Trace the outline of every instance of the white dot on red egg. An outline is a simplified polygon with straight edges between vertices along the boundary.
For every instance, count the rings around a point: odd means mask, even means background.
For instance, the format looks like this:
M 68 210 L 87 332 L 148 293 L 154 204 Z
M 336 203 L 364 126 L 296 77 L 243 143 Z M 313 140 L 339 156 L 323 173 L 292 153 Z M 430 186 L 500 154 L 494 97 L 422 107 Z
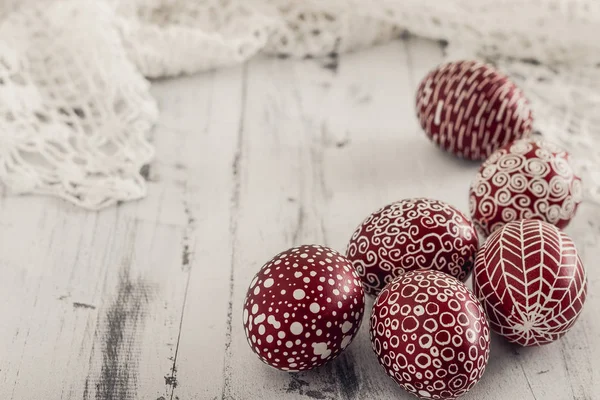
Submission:
M 364 310 L 364 291 L 358 276 L 348 260 L 342 255 L 333 250 L 320 246 L 312 245 L 294 248 L 281 253 L 265 264 L 252 281 L 245 299 L 243 316 L 244 328 L 250 346 L 263 362 L 273 367 L 286 371 L 297 371 L 315 368 L 334 358 L 349 345 L 358 331 Z M 272 358 L 266 354 L 278 353 L 285 350 L 284 355 L 290 354 L 295 357 L 287 357 L 281 360 Z M 295 312 L 280 312 L 280 308 L 261 306 L 267 302 L 280 304 L 282 311 L 286 309 Z M 293 268 L 280 270 L 275 266 L 282 263 L 286 265 L 292 264 Z M 348 315 L 356 317 L 348 322 Z M 329 338 L 326 343 L 318 338 Z M 337 311 L 331 309 L 333 301 Z
M 375 301 L 370 320 L 370 336 L 373 349 L 381 365 L 386 371 L 401 387 L 421 398 L 454 399 L 470 390 L 482 376 L 489 357 L 490 332 L 483 309 L 474 294 L 469 291 L 463 283 L 448 275 L 438 271 L 412 271 L 394 279 L 382 290 Z M 441 301 L 436 297 L 428 294 L 428 287 L 435 287 L 439 290 L 447 289 L 450 302 Z M 415 301 L 416 294 L 423 294 L 428 297 L 425 302 L 419 303 Z M 427 310 L 440 310 L 441 313 L 428 314 Z M 430 380 L 438 377 L 430 386 Z
M 423 79 L 418 88 L 416 96 L 417 116 L 421 126 L 430 139 L 441 148 L 462 158 L 474 160 L 484 160 L 494 151 L 512 141 L 529 136 L 532 130 L 533 117 L 527 100 L 521 90 L 506 76 L 489 65 L 474 61 L 456 61 L 443 64 L 432 71 Z

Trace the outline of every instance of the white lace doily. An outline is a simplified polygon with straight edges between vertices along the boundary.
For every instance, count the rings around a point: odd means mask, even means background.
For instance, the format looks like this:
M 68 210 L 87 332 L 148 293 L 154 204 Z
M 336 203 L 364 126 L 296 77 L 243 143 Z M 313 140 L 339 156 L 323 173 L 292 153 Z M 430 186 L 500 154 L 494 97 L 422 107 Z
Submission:
M 589 195 L 600 198 L 600 46 L 600 2 L 589 0 L 446 0 L 320 0 L 51 0 L 0 0 L 0 179 L 12 192 L 53 194 L 86 208 L 97 209 L 120 201 L 144 197 L 146 188 L 139 169 L 151 160 L 154 151 L 146 136 L 158 115 L 145 77 L 166 77 L 240 63 L 260 52 L 304 57 L 354 50 L 392 39 L 405 31 L 421 36 L 449 41 L 448 57 L 452 59 L 477 57 L 496 64 L 520 85 L 533 103 L 536 128 L 551 140 L 584 157 L 573 158 L 589 189 Z

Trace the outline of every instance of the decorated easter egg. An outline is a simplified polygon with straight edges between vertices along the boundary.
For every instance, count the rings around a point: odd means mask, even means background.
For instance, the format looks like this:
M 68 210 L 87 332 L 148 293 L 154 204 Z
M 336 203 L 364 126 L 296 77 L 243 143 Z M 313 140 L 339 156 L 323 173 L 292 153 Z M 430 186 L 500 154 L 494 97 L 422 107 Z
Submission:
M 475 225 L 485 236 L 508 222 L 524 219 L 539 219 L 564 228 L 574 216 L 578 205 L 582 200 L 582 187 L 580 178 L 575 175 L 568 159 L 568 153 L 554 144 L 538 139 L 523 139 L 514 142 L 494 152 L 482 165 L 470 188 L 469 201 L 470 212 Z
M 472 223 L 457 209 L 441 201 L 422 198 L 415 198 L 392 203 L 371 214 L 354 232 L 347 247 L 346 255 L 361 278 L 367 293 L 375 295 L 390 281 L 408 271 L 417 270 L 440 270 L 460 280 L 466 280 L 472 269 L 478 246 L 478 237 Z
M 531 132 L 533 119 L 529 104 L 523 93 L 508 77 L 496 70 L 492 66 L 475 61 L 459 61 L 444 64 L 431 71 L 422 81 L 417 89 L 416 102 L 417 116 L 421 126 L 429 138 L 441 148 L 465 159 L 482 160 L 488 157 L 493 151 L 514 140 L 528 136 Z
M 370 320 L 370 336 L 373 350 L 387 374 L 405 390 L 424 399 L 454 399 L 470 390 L 482 377 L 489 358 L 490 331 L 484 311 L 473 293 L 460 281 L 440 271 L 412 271 L 396 278 L 383 289 L 375 300 Z
M 585 272 L 573 241 L 555 226 L 545 222 L 536 220 L 523 220 L 509 223 L 492 233 L 477 254 L 473 284 L 474 292 L 481 301 L 489 318 L 491 329 L 511 342 L 525 346 L 542 345 L 558 339 L 570 329 L 578 318 L 586 298 L 587 281 Z
M 364 292 L 360 279 L 351 264 L 344 256 L 329 248 L 316 245 L 304 245 L 287 250 L 277 255 L 264 265 L 252 280 L 246 296 L 243 311 L 243 320 L 246 337 L 251 348 L 263 362 L 275 368 L 286 371 L 300 371 L 317 367 L 333 359 L 351 343 L 361 324 L 364 311 Z

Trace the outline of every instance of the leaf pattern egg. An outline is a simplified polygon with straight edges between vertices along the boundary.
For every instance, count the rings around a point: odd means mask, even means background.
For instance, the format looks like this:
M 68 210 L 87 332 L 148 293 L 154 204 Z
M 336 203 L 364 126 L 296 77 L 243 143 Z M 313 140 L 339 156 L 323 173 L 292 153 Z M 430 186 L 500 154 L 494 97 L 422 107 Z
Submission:
M 364 292 L 359 278 L 351 264 L 343 255 L 329 248 L 317 245 L 303 245 L 285 251 L 277 255 L 264 265 L 251 281 L 243 306 L 243 324 L 248 343 L 256 355 L 265 363 L 277 369 L 291 372 L 311 369 L 322 365 L 338 356 L 353 340 L 361 324 L 364 312 Z
M 460 280 L 466 280 L 471 272 L 478 247 L 478 237 L 472 223 L 457 209 L 441 201 L 423 198 L 413 198 L 392 203 L 372 213 L 354 232 L 347 247 L 346 254 L 358 273 L 368 294 L 375 295 L 390 281 L 403 273 L 414 270 L 440 270 Z
M 490 332 L 484 311 L 474 294 L 460 281 L 439 271 L 412 271 L 394 279 L 380 293 L 375 301 L 370 320 L 370 335 L 372 347 L 381 365 L 389 376 L 405 390 L 423 399 L 453 399 L 466 393 L 481 379 L 489 358 Z
M 556 340 L 565 334 L 575 323 L 585 303 L 587 286 L 586 274 L 573 241 L 555 226 L 545 222 L 536 220 L 522 220 L 517 222 L 512 222 L 497 230 L 488 239 L 477 254 L 473 284 L 474 291 L 482 303 L 489 318 L 491 329 L 511 342 L 524 346 L 542 345 Z
M 551 223 L 563 230 L 574 216 L 578 206 L 582 200 L 582 187 L 580 178 L 576 176 L 569 162 L 569 154 L 561 148 L 549 142 L 538 139 L 523 139 L 514 142 L 496 151 L 483 163 L 470 188 L 469 199 L 470 212 L 475 226 L 486 236 L 506 223 L 523 219 L 536 219 Z
M 462 158 L 473 160 L 483 160 L 500 147 L 514 140 L 526 137 L 531 133 L 533 119 L 529 104 L 521 90 L 506 76 L 489 65 L 475 61 L 456 61 L 443 64 L 432 71 L 423 79 L 418 88 L 416 96 L 416 110 L 420 124 L 429 138 L 441 148 Z

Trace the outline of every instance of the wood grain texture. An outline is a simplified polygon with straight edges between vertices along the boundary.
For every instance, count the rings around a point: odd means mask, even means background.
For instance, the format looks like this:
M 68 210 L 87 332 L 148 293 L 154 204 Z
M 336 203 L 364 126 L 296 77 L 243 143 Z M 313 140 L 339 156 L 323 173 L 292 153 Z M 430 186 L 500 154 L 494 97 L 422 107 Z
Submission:
M 452 158 L 427 141 L 415 117 L 414 94 L 420 79 L 443 59 L 440 44 L 410 38 L 353 54 L 319 60 L 256 59 L 243 66 L 155 83 L 152 90 L 161 107 L 161 118 L 153 134 L 158 158 L 143 171 L 149 182 L 148 198 L 95 213 L 82 212 L 54 198 L 0 196 L 0 317 L 0 398 L 13 400 L 104 399 L 132 400 L 253 399 L 412 399 L 384 375 L 369 346 L 367 318 L 356 340 L 339 358 L 318 370 L 287 375 L 264 366 L 247 346 L 242 327 L 242 303 L 250 279 L 266 260 L 281 250 L 302 243 L 320 243 L 343 251 L 351 234 L 364 217 L 384 204 L 407 197 L 422 196 L 443 200 L 467 212 L 468 188 L 479 165 Z M 588 272 L 589 294 L 583 314 L 571 332 L 558 342 L 539 348 L 523 349 L 493 336 L 491 359 L 483 379 L 464 399 L 600 399 L 600 323 L 596 317 L 600 303 L 595 293 L 600 277 L 594 263 L 600 256 L 600 206 L 585 201 L 567 231 L 576 242 Z

